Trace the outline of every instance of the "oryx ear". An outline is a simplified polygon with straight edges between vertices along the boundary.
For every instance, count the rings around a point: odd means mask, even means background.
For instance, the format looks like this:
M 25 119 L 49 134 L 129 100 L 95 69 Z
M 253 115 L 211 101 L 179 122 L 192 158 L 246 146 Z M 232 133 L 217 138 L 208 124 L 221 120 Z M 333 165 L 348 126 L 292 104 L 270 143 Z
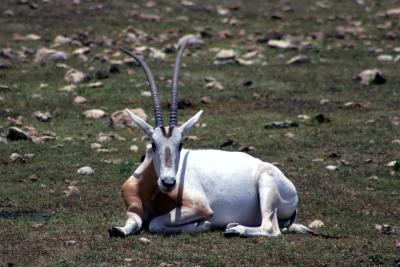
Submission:
M 146 135 L 150 138 L 151 138 L 154 131 L 154 128 L 145 121 L 130 111 L 131 110 L 126 109 L 125 110 L 129 115 L 131 118 L 144 133 Z
M 197 113 L 187 121 L 179 127 L 179 129 L 183 137 L 185 137 L 189 131 L 199 120 L 203 112 L 203 110 L 201 110 Z

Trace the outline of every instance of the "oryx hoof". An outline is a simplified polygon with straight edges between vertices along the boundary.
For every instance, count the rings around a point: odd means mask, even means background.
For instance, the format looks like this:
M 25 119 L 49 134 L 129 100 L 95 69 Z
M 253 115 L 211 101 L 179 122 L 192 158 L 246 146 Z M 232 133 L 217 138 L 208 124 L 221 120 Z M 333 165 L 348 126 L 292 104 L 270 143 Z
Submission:
M 110 238 L 111 237 L 118 237 L 125 238 L 127 236 L 125 232 L 121 229 L 119 228 L 121 227 L 113 227 L 108 230 Z

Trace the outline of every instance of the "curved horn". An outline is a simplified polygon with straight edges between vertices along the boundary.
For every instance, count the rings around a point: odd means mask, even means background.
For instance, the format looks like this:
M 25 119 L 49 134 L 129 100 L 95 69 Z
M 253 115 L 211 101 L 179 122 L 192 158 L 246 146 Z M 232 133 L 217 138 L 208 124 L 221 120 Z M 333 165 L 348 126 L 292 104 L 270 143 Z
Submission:
M 153 107 L 155 118 L 155 127 L 159 127 L 164 125 L 163 121 L 163 117 L 160 103 L 157 92 L 157 89 L 154 77 L 150 69 L 143 59 L 137 55 L 125 49 L 121 48 L 120 48 L 123 52 L 135 59 L 140 65 L 143 69 L 150 85 L 152 99 L 153 103 Z
M 188 38 L 181 46 L 177 55 L 174 67 L 174 71 L 172 84 L 171 101 L 171 107 L 169 125 L 171 127 L 176 127 L 177 125 L 178 110 L 177 112 L 178 105 L 178 96 L 179 76 L 179 72 L 181 65 L 182 58 L 184 51 L 187 46 L 189 42 Z

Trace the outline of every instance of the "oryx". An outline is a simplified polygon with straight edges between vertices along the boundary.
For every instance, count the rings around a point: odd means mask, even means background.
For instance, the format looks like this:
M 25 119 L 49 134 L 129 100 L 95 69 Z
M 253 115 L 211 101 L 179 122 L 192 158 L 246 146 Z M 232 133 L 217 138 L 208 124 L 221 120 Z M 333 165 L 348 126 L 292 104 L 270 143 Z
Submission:
M 190 150 L 182 148 L 184 138 L 200 119 L 202 110 L 180 126 L 177 125 L 178 112 L 177 107 L 179 72 L 183 53 L 188 42 L 180 46 L 175 62 L 172 86 L 169 127 L 165 127 L 155 81 L 150 69 L 141 57 L 125 50 L 123 51 L 135 59 L 143 69 L 150 85 L 155 118 L 155 128 L 126 109 L 131 118 L 151 141 L 151 147 L 147 151 L 143 162 L 122 186 L 123 199 L 127 207 L 127 221 L 123 227 L 112 227 L 109 231 L 111 236 L 127 236 L 138 232 L 142 229 L 143 221 L 149 222 L 149 232 L 156 233 L 200 232 L 218 228 L 225 228 L 225 235 L 256 236 L 276 237 L 286 230 L 304 233 L 313 233 L 303 225 L 295 224 L 298 199 L 295 187 L 278 168 L 271 164 L 241 152 L 230 152 L 218 150 Z

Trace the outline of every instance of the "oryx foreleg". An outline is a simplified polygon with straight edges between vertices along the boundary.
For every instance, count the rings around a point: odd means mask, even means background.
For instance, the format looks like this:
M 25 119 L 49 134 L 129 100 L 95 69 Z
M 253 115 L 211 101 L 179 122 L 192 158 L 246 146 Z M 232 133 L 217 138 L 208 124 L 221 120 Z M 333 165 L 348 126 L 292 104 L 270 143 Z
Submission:
M 280 203 L 280 197 L 279 192 L 271 176 L 267 174 L 262 174 L 259 180 L 258 185 L 259 196 L 262 219 L 261 225 L 257 227 L 248 227 L 235 223 L 231 223 L 226 226 L 225 236 L 233 236 L 237 235 L 244 236 L 260 236 L 275 237 L 281 234 L 279 227 L 277 213 L 277 209 Z
M 129 235 L 134 234 L 140 231 L 142 227 L 142 221 L 141 217 L 134 213 L 128 211 L 127 214 L 128 218 L 124 226 L 122 227 L 112 227 L 109 231 L 110 236 L 115 237 L 125 237 Z
M 202 232 L 210 230 L 211 223 L 205 220 L 212 215 L 211 209 L 205 209 L 197 207 L 189 206 L 180 206 L 168 213 L 157 217 L 153 219 L 150 223 L 149 227 L 149 231 L 153 233 L 169 233 L 192 232 Z

